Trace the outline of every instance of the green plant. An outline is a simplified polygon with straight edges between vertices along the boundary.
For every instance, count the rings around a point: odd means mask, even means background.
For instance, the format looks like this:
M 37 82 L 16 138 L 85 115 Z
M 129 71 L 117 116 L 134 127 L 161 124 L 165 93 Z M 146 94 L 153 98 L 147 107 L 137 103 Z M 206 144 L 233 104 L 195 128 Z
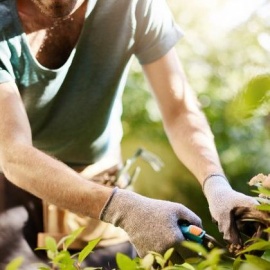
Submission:
M 196 260 L 197 267 L 193 265 L 194 261 L 190 263 L 186 262 L 180 265 L 173 265 L 170 261 L 170 257 L 174 249 L 170 249 L 163 255 L 154 252 L 150 252 L 143 258 L 136 257 L 133 260 L 124 254 L 118 253 L 116 256 L 117 265 L 119 270 L 150 270 L 154 269 L 165 270 L 178 270 L 185 269 L 190 270 L 201 269 L 205 269 L 205 266 L 213 267 L 208 269 L 222 269 L 224 268 L 214 266 L 220 261 L 220 255 L 224 252 L 221 250 L 215 249 L 209 252 L 199 244 L 186 241 L 188 242 L 182 243 L 187 247 L 201 254 L 200 261 Z M 80 228 L 69 235 L 63 238 L 57 243 L 53 237 L 46 237 L 46 243 L 44 248 L 37 248 L 40 250 L 44 250 L 47 252 L 47 256 L 49 260 L 49 266 L 41 264 L 36 266 L 38 270 L 86 270 L 103 269 L 90 267 L 82 268 L 81 264 L 84 260 L 93 250 L 98 243 L 100 239 L 96 239 L 89 242 L 79 253 L 71 255 L 68 249 L 72 242 L 77 238 L 84 228 Z M 20 257 L 15 259 L 7 266 L 6 270 L 19 270 L 24 258 Z
M 203 245 L 190 241 L 185 241 L 181 244 L 192 251 L 197 255 L 192 258 L 187 259 L 186 262 L 180 265 L 175 265 L 169 260 L 174 249 L 170 249 L 164 254 L 159 254 L 155 252 L 150 252 L 143 258 L 136 257 L 132 259 L 125 255 L 120 253 L 116 254 L 117 270 L 151 270 L 155 269 L 160 270 L 221 270 L 225 269 L 244 270 L 266 270 L 270 269 L 270 243 L 269 239 L 257 237 L 252 237 L 245 242 L 245 247 L 232 257 L 228 250 L 218 248 L 214 248 L 210 250 L 206 249 Z M 37 270 L 86 270 L 103 269 L 90 267 L 82 268 L 82 263 L 85 259 L 93 250 L 101 239 L 95 239 L 91 241 L 77 254 L 72 254 L 68 251 L 70 246 L 81 233 L 84 229 L 83 227 L 74 231 L 69 235 L 63 238 L 57 243 L 55 239 L 51 237 L 46 238 L 45 247 L 37 249 L 46 251 L 49 261 L 49 265 L 37 265 Z M 261 211 L 266 212 L 270 215 L 270 175 L 266 176 L 260 174 L 248 183 L 257 188 L 253 191 L 259 195 L 256 199 L 261 203 L 256 207 Z M 24 258 L 18 257 L 11 262 L 6 268 L 6 270 L 19 270 Z M 269 237 L 270 233 L 270 227 L 263 230 Z M 270 224 L 270 220 L 267 220 L 267 224 Z
M 76 230 L 69 235 L 62 238 L 57 244 L 54 238 L 50 237 L 46 237 L 46 244 L 44 248 L 38 248 L 41 249 L 46 250 L 48 258 L 50 259 L 50 263 L 53 267 L 43 266 L 39 266 L 38 269 L 41 270 L 57 269 L 62 270 L 60 269 L 71 270 L 75 270 L 82 269 L 81 264 L 88 255 L 89 255 L 100 240 L 101 239 L 96 239 L 91 241 L 77 254 L 71 255 L 68 249 L 69 247 L 79 235 L 80 235 L 84 228 L 83 227 Z M 82 268 L 85 270 L 89 270 L 94 268 Z
M 21 265 L 23 261 L 24 260 L 22 256 L 20 256 L 16 258 L 10 262 L 7 266 L 5 270 L 15 270 L 19 269 L 19 268 Z
M 119 270 L 151 270 L 155 269 L 162 270 L 221 270 L 225 269 L 246 270 L 265 270 L 270 269 L 270 242 L 262 239 L 249 239 L 254 242 L 236 255 L 235 260 L 223 260 L 223 256 L 226 251 L 222 249 L 216 248 L 209 251 L 200 244 L 189 241 L 184 241 L 182 245 L 198 254 L 196 257 L 188 259 L 186 262 L 180 265 L 173 265 L 170 261 L 170 257 L 174 249 L 170 249 L 163 255 L 154 252 L 150 252 L 143 258 L 138 258 L 132 259 L 125 255 L 120 253 L 116 254 L 116 259 Z M 100 239 L 96 239 L 89 242 L 79 253 L 71 255 L 68 250 L 69 247 L 76 238 L 81 233 L 84 228 L 80 228 L 69 235 L 63 238 L 57 243 L 53 237 L 46 237 L 46 244 L 44 248 L 39 248 L 46 251 L 50 266 L 46 265 L 37 265 L 37 270 L 86 270 L 103 269 L 90 267 L 82 268 L 81 264 L 84 260 L 93 250 L 98 243 Z M 18 270 L 24 258 L 20 257 L 14 260 L 7 266 L 6 270 Z M 251 251 L 259 251 L 264 251 L 262 256 L 251 255 Z M 270 232 L 270 228 L 268 228 L 266 232 Z

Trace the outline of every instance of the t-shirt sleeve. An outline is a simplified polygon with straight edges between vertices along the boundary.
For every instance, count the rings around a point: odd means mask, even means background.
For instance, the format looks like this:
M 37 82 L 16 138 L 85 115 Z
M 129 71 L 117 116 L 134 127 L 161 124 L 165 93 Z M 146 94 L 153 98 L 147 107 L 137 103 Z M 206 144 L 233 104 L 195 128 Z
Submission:
M 11 56 L 10 52 L 6 43 L 3 39 L 1 40 L 0 41 L 0 83 L 8 82 L 10 81 L 14 81 L 15 79 L 13 71 L 13 68 L 10 60 Z
M 11 73 L 9 73 L 5 70 L 0 67 L 0 84 L 3 83 L 7 82 L 14 81 L 14 78 L 9 74 Z
M 141 64 L 145 64 L 150 63 L 158 59 L 167 53 L 178 41 L 182 37 L 183 33 L 179 26 L 176 23 L 170 10 L 166 0 L 139 0 L 140 5 L 137 5 L 136 12 L 135 14 L 137 23 L 135 39 L 136 44 L 135 49 L 135 54 Z

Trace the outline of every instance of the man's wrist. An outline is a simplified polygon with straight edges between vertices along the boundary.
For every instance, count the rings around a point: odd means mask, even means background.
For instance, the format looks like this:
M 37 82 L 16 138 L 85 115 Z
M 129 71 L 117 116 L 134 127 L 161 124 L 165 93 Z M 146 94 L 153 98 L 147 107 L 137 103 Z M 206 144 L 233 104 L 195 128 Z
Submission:
M 226 176 L 222 173 L 213 173 L 209 175 L 204 179 L 202 186 L 202 189 L 204 193 L 208 188 L 208 187 L 213 185 L 214 184 L 225 185 L 230 187 L 229 181 L 228 180 Z
M 117 191 L 118 189 L 118 187 L 114 187 L 112 190 L 112 192 L 108 199 L 105 203 L 99 215 L 99 219 L 102 220 L 103 220 L 109 205 L 113 197 Z

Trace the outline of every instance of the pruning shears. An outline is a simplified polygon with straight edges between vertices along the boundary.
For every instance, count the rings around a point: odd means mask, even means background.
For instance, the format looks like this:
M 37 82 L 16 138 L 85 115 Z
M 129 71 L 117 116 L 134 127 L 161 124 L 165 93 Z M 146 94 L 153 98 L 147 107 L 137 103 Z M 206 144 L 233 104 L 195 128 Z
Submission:
M 212 236 L 206 233 L 206 231 L 199 227 L 195 225 L 189 224 L 190 225 L 181 224 L 183 225 L 179 225 L 181 231 L 186 239 L 203 245 L 203 246 L 209 250 L 211 250 L 216 247 L 224 249 L 225 247 L 225 245 L 223 245 L 219 242 Z
M 212 236 L 206 233 L 206 231 L 199 227 L 191 224 L 180 224 L 179 226 L 181 231 L 186 239 L 203 245 L 207 250 L 211 250 L 214 248 L 219 248 L 225 250 L 225 257 L 234 260 L 238 255 L 239 251 L 243 250 L 254 242 L 252 239 L 261 238 L 265 240 L 269 241 L 270 237 L 270 233 L 265 231 L 270 225 L 270 214 L 258 210 L 254 208 L 238 207 L 232 213 L 235 219 L 235 227 L 239 234 L 240 243 L 235 245 L 236 244 L 223 244 L 218 241 Z M 262 251 L 260 249 L 256 250 L 254 249 L 250 254 L 262 255 Z

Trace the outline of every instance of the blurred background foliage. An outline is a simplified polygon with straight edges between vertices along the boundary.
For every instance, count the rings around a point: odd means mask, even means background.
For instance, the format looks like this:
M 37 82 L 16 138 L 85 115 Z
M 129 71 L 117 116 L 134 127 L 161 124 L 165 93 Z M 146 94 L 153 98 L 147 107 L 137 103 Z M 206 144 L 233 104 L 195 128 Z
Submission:
M 184 32 L 184 38 L 178 42 L 177 49 L 190 83 L 199 98 L 203 110 L 207 116 L 214 135 L 216 143 L 224 169 L 232 185 L 236 190 L 249 194 L 254 195 L 247 184 L 248 180 L 258 173 L 270 174 L 270 106 L 269 102 L 270 92 L 270 23 L 269 19 L 270 11 L 270 2 L 262 0 L 207 0 L 201 1 L 167 0 L 175 19 Z M 123 97 L 124 109 L 123 117 L 124 137 L 123 142 L 124 158 L 131 157 L 138 147 L 142 147 L 158 155 L 163 161 L 166 166 L 159 172 L 155 172 L 145 162 L 138 160 L 137 165 L 142 166 L 142 171 L 135 184 L 135 190 L 150 197 L 173 200 L 184 204 L 194 211 L 202 218 L 205 228 L 219 238 L 216 226 L 212 223 L 208 210 L 208 206 L 202 192 L 201 188 L 192 174 L 177 159 L 172 150 L 165 135 L 158 109 L 141 72 L 141 68 L 135 60 L 132 66 L 125 93 Z

